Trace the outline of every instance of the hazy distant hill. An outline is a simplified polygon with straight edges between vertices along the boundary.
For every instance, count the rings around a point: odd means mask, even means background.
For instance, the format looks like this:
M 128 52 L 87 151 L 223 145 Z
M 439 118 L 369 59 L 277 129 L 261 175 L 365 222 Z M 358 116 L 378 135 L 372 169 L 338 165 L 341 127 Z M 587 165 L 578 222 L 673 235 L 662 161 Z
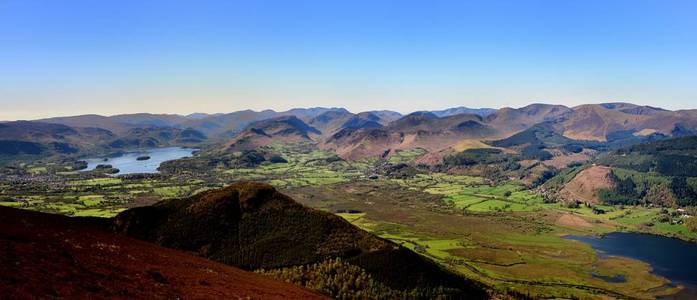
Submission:
M 460 114 L 473 114 L 485 117 L 497 111 L 496 109 L 486 108 L 468 108 L 463 106 L 459 106 L 461 107 L 447 108 L 449 109 L 429 111 L 439 117 L 443 117 L 455 115 Z
M 184 129 L 169 127 L 137 127 L 129 130 L 112 141 L 108 142 L 108 147 L 119 149 L 147 148 L 167 146 L 192 146 L 204 142 L 207 138 L 204 134 L 199 131 L 190 128 Z
M 14 156 L 39 157 L 53 155 L 78 155 L 90 152 L 109 152 L 139 148 L 144 148 L 168 146 L 194 146 L 208 139 L 203 133 L 192 129 L 182 129 L 170 127 L 155 127 L 151 126 L 130 128 L 117 134 L 105 129 L 92 127 L 75 127 L 59 124 L 29 121 L 16 121 L 12 122 L 0 123 L 0 153 L 7 158 Z
M 0 154 L 5 156 L 22 155 L 74 154 L 81 150 L 90 149 L 94 148 L 103 141 L 107 141 L 112 139 L 116 136 L 111 132 L 106 130 L 95 128 L 73 128 L 65 125 L 26 121 L 16 121 L 12 122 L 0 123 Z
M 136 114 L 125 114 L 112 116 L 88 115 L 82 115 L 78 116 L 50 118 L 37 120 L 41 122 L 60 124 L 75 127 L 92 127 L 105 129 L 118 134 L 133 128 L 142 127 L 174 127 L 187 121 L 189 119 L 184 116 L 168 114 L 157 114 L 140 113 Z
M 184 116 L 171 114 L 149 114 L 145 113 L 114 115 L 116 116 L 84 115 L 42 119 L 37 121 L 66 125 L 72 127 L 93 127 L 106 129 L 115 133 L 123 133 L 132 128 L 145 127 L 162 127 L 191 128 L 201 132 L 210 138 L 230 138 L 253 122 L 283 116 L 294 116 L 306 122 L 310 122 L 314 118 L 324 113 L 331 112 L 351 114 L 345 108 L 332 108 L 316 107 L 314 108 L 296 108 L 279 112 L 271 110 L 256 111 L 246 110 L 227 113 L 218 113 L 212 114 L 196 113 Z M 375 111 L 367 112 L 379 117 L 383 125 L 402 116 L 398 113 L 391 111 Z

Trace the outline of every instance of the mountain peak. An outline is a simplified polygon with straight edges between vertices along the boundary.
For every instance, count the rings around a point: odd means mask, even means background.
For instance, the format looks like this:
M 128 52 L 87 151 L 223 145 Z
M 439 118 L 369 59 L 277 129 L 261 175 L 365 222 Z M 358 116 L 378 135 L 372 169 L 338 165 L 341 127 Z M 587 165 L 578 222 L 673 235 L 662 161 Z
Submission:
M 207 191 L 195 196 L 195 201 L 191 204 L 190 209 L 194 212 L 207 214 L 212 213 L 219 208 L 232 205 L 242 213 L 259 209 L 266 206 L 279 207 L 295 204 L 287 197 L 277 192 L 275 188 L 268 184 L 251 182 L 241 182 L 233 184 L 222 189 Z

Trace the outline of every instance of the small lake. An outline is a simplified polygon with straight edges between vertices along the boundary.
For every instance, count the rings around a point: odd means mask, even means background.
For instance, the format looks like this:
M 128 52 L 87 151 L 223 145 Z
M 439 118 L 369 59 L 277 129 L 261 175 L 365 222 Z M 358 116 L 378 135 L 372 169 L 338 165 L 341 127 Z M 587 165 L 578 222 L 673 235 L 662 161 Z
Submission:
M 648 234 L 613 232 L 602 237 L 586 236 L 566 236 L 567 239 L 575 240 L 590 244 L 595 250 L 605 255 L 627 257 L 643 261 L 651 265 L 654 273 L 662 276 L 670 280 L 675 283 L 691 286 L 697 285 L 697 244 L 671 238 Z
M 166 148 L 160 148 L 144 149 L 135 151 L 127 152 L 117 156 L 109 157 L 105 162 L 105 157 L 83 159 L 88 163 L 88 167 L 84 171 L 94 170 L 98 164 L 107 164 L 112 166 L 120 171 L 117 175 L 138 173 L 157 173 L 161 163 L 166 161 L 178 159 L 191 156 L 196 149 L 176 147 L 168 147 Z M 150 158 L 146 160 L 140 160 L 138 159 L 148 155 Z

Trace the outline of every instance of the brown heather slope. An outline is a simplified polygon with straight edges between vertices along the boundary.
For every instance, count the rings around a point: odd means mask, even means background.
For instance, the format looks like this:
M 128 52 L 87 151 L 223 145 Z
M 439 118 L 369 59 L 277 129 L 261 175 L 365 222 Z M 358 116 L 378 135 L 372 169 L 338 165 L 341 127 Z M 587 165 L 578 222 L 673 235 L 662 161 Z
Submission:
M 597 195 L 597 191 L 601 189 L 612 189 L 616 183 L 610 178 L 611 168 L 602 166 L 593 166 L 580 172 L 559 191 L 559 196 L 566 201 L 573 201 L 577 200 L 585 203 L 596 204 L 600 202 Z
M 73 218 L 5 207 L 0 207 L 0 298 L 13 299 L 237 299 L 324 299 L 322 295 L 282 282 L 215 262 L 106 231 L 97 219 Z
M 538 104 L 533 104 L 519 108 L 503 108 L 486 117 L 486 123 L 495 128 L 503 134 L 500 138 L 504 138 L 524 130 L 532 126 L 543 122 L 557 120 L 571 113 L 571 109 L 565 106 L 560 105 Z
M 295 116 L 282 116 L 261 121 L 253 122 L 226 144 L 225 149 L 234 151 L 255 149 L 276 142 L 282 142 L 286 143 L 291 142 L 312 141 L 314 137 L 322 133 L 315 128 L 310 126 Z
M 636 135 L 646 135 L 652 133 L 658 133 L 668 136 L 684 135 L 690 132 L 694 133 L 697 128 L 697 110 L 669 111 L 657 108 L 626 103 L 606 103 L 604 104 L 591 104 L 574 107 L 572 112 L 568 117 L 556 123 L 555 127 L 565 136 L 569 138 L 580 140 L 607 141 L 607 136 L 615 132 L 624 131 L 632 132 Z
M 393 151 L 420 148 L 432 152 L 437 152 L 448 148 L 465 139 L 481 139 L 499 135 L 497 130 L 483 123 L 482 117 L 471 114 L 462 114 L 439 118 L 435 114 L 427 112 L 416 112 L 397 120 L 382 128 L 347 128 L 340 130 L 329 138 L 320 147 L 326 150 L 333 151 L 343 158 L 348 159 L 358 159 L 366 157 L 383 155 L 388 150 L 388 154 Z
M 325 140 L 339 131 L 343 129 L 372 128 L 379 128 L 389 123 L 391 120 L 382 118 L 377 115 L 370 112 L 365 112 L 354 114 L 347 111 L 328 111 L 308 121 L 308 125 L 312 126 L 321 131 L 321 135 L 320 140 Z
M 417 289 L 425 295 L 439 294 L 442 286 L 451 297 L 485 298 L 486 294 L 481 286 L 446 270 L 436 263 L 392 242 L 380 238 L 354 226 L 342 218 L 332 214 L 305 207 L 266 184 L 254 183 L 237 183 L 222 189 L 206 191 L 189 198 L 164 200 L 152 206 L 129 209 L 119 214 L 113 221 L 114 230 L 143 240 L 151 241 L 163 246 L 187 251 L 213 260 L 247 269 L 271 269 L 311 264 L 337 258 L 362 269 L 379 283 L 395 290 L 406 291 Z
M 562 133 L 565 137 L 578 140 L 583 140 L 606 141 L 608 134 L 613 132 L 630 129 L 642 129 L 641 124 L 645 122 L 649 117 L 649 115 L 630 114 L 619 110 L 609 109 L 600 105 L 583 105 L 574 108 L 574 113 L 564 122 L 560 125 Z

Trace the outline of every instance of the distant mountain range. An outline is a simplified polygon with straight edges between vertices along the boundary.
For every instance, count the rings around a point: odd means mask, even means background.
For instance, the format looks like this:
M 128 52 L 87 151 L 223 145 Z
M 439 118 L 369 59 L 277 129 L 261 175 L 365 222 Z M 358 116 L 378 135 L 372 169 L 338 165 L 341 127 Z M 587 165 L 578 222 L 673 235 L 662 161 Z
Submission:
M 0 153 L 7 155 L 32 155 L 51 154 L 68 155 L 87 150 L 106 150 L 173 145 L 219 144 L 228 149 L 247 149 L 267 145 L 273 142 L 309 141 L 317 144 L 319 148 L 335 152 L 346 159 L 359 159 L 364 157 L 382 155 L 397 150 L 420 148 L 432 153 L 447 152 L 455 146 L 470 141 L 491 141 L 505 139 L 543 122 L 550 132 L 573 141 L 591 141 L 601 143 L 613 143 L 621 140 L 628 143 L 697 134 L 697 110 L 672 111 L 649 106 L 641 106 L 628 103 L 605 103 L 568 107 L 560 105 L 534 104 L 519 108 L 477 109 L 459 107 L 436 111 L 415 112 L 404 116 L 394 111 L 374 111 L 353 113 L 343 108 L 302 108 L 279 112 L 271 110 L 257 111 L 248 110 L 222 114 L 193 114 L 189 116 L 161 114 L 135 114 L 110 116 L 88 115 L 0 123 Z
M 450 108 L 442 110 L 430 111 L 434 114 L 439 117 L 445 117 L 460 114 L 473 114 L 485 117 L 497 111 L 496 109 L 488 108 L 478 108 L 474 109 L 461 106 L 459 107 Z

